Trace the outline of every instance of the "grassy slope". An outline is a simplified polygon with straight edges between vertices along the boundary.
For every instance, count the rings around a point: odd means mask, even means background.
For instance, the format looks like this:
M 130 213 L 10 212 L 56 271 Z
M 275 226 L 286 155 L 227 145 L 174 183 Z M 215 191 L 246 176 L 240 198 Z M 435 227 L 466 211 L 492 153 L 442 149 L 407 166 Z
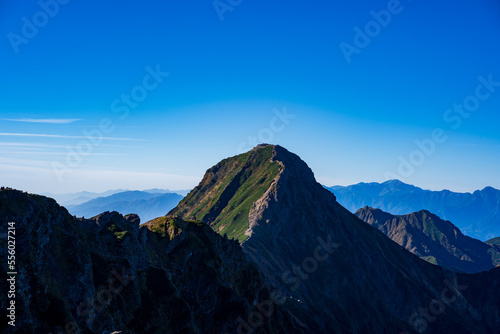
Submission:
M 200 184 L 191 191 L 170 213 L 185 217 L 194 217 L 200 221 L 216 203 L 219 199 L 224 189 L 238 173 L 250 156 L 250 152 L 236 156 L 236 157 L 223 160 L 213 167 L 208 170 Z
M 207 171 L 201 183 L 185 198 L 181 201 L 176 209 L 172 210 L 170 214 L 186 217 L 193 217 L 197 220 L 203 220 L 211 225 L 214 230 L 230 238 L 234 238 L 242 242 L 247 238 L 245 231 L 248 227 L 248 217 L 249 211 L 255 201 L 262 197 L 279 173 L 280 169 L 279 163 L 270 161 L 273 154 L 273 146 L 266 146 L 222 161 Z

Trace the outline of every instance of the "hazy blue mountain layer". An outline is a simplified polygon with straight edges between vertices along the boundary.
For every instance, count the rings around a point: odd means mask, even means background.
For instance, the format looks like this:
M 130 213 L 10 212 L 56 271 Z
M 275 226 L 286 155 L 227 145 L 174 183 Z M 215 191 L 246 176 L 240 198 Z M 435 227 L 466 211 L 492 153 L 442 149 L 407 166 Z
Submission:
M 446 190 L 440 191 L 425 190 L 396 180 L 392 180 L 382 183 L 361 183 L 345 187 L 339 186 L 327 188 L 335 194 L 339 203 L 353 213 L 366 206 L 380 209 L 395 215 L 403 215 L 422 210 L 427 210 L 437 215 L 442 219 L 451 221 L 465 234 L 483 241 L 500 236 L 500 190 L 489 187 L 470 193 L 457 193 Z
M 66 207 L 70 213 L 79 217 L 92 217 L 105 211 L 116 211 L 124 215 L 134 213 L 138 215 L 143 223 L 157 217 L 163 216 L 176 206 L 184 196 L 174 193 L 152 193 L 145 191 L 125 191 L 106 197 L 102 197 L 96 198 L 78 205 L 68 205 Z

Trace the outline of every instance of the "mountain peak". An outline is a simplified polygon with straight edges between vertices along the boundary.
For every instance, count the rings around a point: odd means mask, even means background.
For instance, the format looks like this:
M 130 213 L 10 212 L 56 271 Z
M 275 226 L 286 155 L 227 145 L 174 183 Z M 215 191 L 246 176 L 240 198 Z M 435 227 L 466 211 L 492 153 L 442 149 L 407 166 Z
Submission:
M 405 187 L 408 188 L 415 188 L 415 186 L 408 184 L 403 182 L 398 179 L 392 179 L 382 183 L 382 185 L 397 188 Z
M 269 144 L 265 143 L 260 143 L 262 144 L 259 144 L 252 149 L 254 150 L 267 147 L 268 146 L 275 147 L 276 145 Z
M 384 183 L 384 184 L 393 185 L 399 185 L 404 184 L 403 182 L 398 179 L 393 179 L 389 180 L 385 182 Z
M 200 184 L 189 193 L 169 215 L 175 215 L 205 221 L 221 234 L 225 234 L 230 238 L 235 238 L 242 242 L 250 236 L 257 219 L 261 216 L 259 212 L 264 209 L 271 198 L 278 199 L 288 186 L 314 187 L 319 188 L 329 196 L 333 196 L 316 182 L 312 170 L 296 155 L 278 145 L 260 144 L 248 152 L 223 160 L 208 170 Z

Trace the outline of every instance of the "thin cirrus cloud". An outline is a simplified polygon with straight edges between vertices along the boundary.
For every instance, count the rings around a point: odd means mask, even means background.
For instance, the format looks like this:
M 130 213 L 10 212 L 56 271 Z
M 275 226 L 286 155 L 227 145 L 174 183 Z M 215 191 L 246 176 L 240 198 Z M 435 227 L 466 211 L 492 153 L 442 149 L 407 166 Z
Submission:
M 22 143 L 0 142 L 0 147 L 15 148 L 17 149 L 22 148 L 33 148 L 31 147 L 40 148 L 64 148 L 71 147 L 67 145 L 53 145 L 37 143 Z M 98 146 L 107 147 L 128 148 L 141 148 L 142 146 L 119 145 L 105 144 L 101 144 Z
M 67 152 L 49 152 L 35 151 L 29 152 L 23 151 L 21 152 L 3 151 L 0 150 L 0 154 L 19 155 L 56 155 L 67 156 Z M 85 155 L 90 156 L 126 156 L 126 154 L 105 153 L 88 153 Z
M 19 133 L 0 133 L 0 136 L 7 136 L 28 137 L 37 137 L 50 138 L 71 139 L 88 139 L 88 137 L 84 136 L 77 136 L 63 135 L 43 134 L 39 134 Z M 102 139 L 107 140 L 111 140 L 132 141 L 144 141 L 146 140 L 140 139 L 127 138 L 109 137 L 102 137 Z
M 80 119 L 38 119 L 26 118 L 12 119 L 8 119 L 2 118 L 1 120 L 5 121 L 22 122 L 33 123 L 54 124 L 67 124 L 75 122 L 82 120 Z

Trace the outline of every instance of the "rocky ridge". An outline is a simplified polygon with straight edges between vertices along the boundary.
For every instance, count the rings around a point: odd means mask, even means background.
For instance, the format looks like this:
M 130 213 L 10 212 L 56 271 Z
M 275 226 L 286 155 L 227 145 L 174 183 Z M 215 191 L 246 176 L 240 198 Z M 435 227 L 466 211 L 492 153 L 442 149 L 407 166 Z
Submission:
M 16 326 L 13 332 L 24 333 L 153 333 L 234 333 L 248 325 L 248 316 L 265 301 L 272 300 L 257 268 L 246 260 L 237 242 L 222 237 L 200 222 L 188 221 L 176 218 L 162 218 L 140 227 L 137 215 L 123 216 L 115 212 L 105 212 L 91 219 L 76 219 L 52 199 L 3 188 L 0 192 L 0 234 L 6 235 L 8 222 L 16 222 L 16 262 L 18 274 L 16 280 Z M 296 324 L 281 305 L 273 304 L 273 310 L 258 327 L 260 333 L 284 333 L 295 332 Z M 3 292 L 8 290 L 5 270 L 0 283 Z M 3 293 L 0 300 L 1 309 L 6 310 L 8 301 Z M 2 237 L 1 257 L 6 258 L 6 240 Z M 4 333 L 8 325 L 3 320 L 0 331 Z
M 460 230 L 449 221 L 445 221 L 425 210 L 406 215 L 395 216 L 373 208 L 366 207 L 356 212 L 356 216 L 371 225 L 377 228 L 391 239 L 412 253 L 429 262 L 460 272 L 475 273 L 492 269 L 500 264 L 500 253 L 496 247 L 464 235 Z

